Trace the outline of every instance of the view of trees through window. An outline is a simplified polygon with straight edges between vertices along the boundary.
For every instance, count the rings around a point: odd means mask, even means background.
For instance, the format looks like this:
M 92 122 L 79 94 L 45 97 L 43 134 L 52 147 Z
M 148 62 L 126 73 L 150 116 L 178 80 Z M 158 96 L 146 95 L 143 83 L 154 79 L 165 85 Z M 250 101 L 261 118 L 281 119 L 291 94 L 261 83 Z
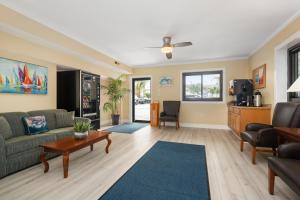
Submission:
M 193 72 L 183 73 L 183 100 L 190 101 L 222 101 L 222 71 L 214 71 L 212 72 Z

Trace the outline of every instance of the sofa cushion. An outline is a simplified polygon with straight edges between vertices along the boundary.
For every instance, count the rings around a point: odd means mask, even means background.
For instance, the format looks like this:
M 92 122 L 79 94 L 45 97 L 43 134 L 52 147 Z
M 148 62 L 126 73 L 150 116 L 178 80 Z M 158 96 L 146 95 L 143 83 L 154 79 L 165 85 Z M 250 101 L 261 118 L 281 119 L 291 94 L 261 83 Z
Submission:
M 60 109 L 53 109 L 49 110 L 43 110 L 31 111 L 27 113 L 31 116 L 37 116 L 44 115 L 46 118 L 47 123 L 49 131 L 50 130 L 52 130 L 57 128 L 56 123 L 56 113 L 61 112 L 67 112 L 66 110 Z
M 300 170 L 300 160 L 292 159 L 286 159 L 274 157 L 270 157 L 269 159 L 268 157 L 268 165 L 272 170 L 273 171 L 297 193 L 300 195 L 300 176 L 299 178 Z
M 56 115 L 56 122 L 57 128 L 72 127 L 74 124 L 75 111 L 71 111 L 73 112 L 57 112 Z
M 63 128 L 56 129 L 49 131 L 46 133 L 44 134 L 51 135 L 55 135 L 57 140 L 63 139 L 64 137 L 73 136 L 74 132 L 73 127 L 67 127 Z
M 29 117 L 25 117 L 23 118 L 24 124 L 26 131 L 26 135 L 33 135 L 43 133 L 48 131 L 48 128 L 45 116 L 31 116 Z
M 28 113 L 22 112 L 10 112 L 8 113 L 0 113 L 0 117 L 1 116 L 5 117 L 9 124 L 12 131 L 13 137 L 21 136 L 25 135 L 25 130 L 24 125 L 22 119 L 24 117 L 29 116 Z
M 36 148 L 40 145 L 44 143 L 54 141 L 56 140 L 56 136 L 55 135 L 41 134 L 37 134 L 39 135 L 34 135 L 26 136 L 28 135 L 23 136 L 15 137 L 5 141 L 6 153 L 7 156 L 21 152 L 26 151 L 30 149 Z
M 6 117 L 0 116 L 0 133 L 4 138 L 5 140 L 13 137 L 12 132 L 12 131 L 9 124 L 5 118 Z

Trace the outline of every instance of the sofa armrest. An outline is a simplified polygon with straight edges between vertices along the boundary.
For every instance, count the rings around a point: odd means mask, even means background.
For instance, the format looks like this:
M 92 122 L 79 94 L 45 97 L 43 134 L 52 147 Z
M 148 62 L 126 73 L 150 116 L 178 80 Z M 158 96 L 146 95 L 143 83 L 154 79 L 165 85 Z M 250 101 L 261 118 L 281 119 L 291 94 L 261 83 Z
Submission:
M 74 120 L 75 124 L 76 123 L 80 122 L 91 123 L 91 120 L 88 118 L 79 117 L 75 117 Z
M 278 140 L 277 135 L 274 128 L 264 128 L 259 130 L 258 133 L 257 141 L 258 141 L 260 145 L 265 146 L 276 148 L 278 147 Z
M 300 143 L 286 143 L 288 144 L 283 144 L 279 146 L 278 151 L 278 155 L 281 159 L 282 158 L 296 159 L 300 160 Z
M 7 174 L 6 169 L 7 161 L 6 156 L 5 145 L 5 141 L 4 137 L 0 134 L 0 178 L 5 176 Z
M 271 128 L 273 128 L 273 126 L 271 125 L 256 123 L 250 123 L 246 125 L 246 131 L 258 131 L 262 129 Z

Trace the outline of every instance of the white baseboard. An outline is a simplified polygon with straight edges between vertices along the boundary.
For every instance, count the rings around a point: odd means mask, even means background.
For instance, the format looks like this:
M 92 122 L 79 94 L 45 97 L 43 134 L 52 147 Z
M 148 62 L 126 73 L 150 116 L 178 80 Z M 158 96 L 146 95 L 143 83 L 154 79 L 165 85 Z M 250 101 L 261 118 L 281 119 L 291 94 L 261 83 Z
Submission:
M 182 122 L 184 123 L 180 123 L 181 128 L 182 127 L 197 128 L 215 129 L 221 129 L 230 130 L 230 129 L 227 125 L 219 124 L 209 124 L 193 123 L 188 123 Z M 175 126 L 175 122 L 171 123 L 173 122 L 166 122 L 166 126 Z
M 230 130 L 230 129 L 227 125 L 219 124 L 210 124 L 192 123 L 188 123 L 182 122 L 184 123 L 180 123 L 181 128 L 182 127 L 197 128 L 215 129 L 217 129 Z M 111 120 L 104 120 L 102 121 L 101 122 L 101 126 L 111 126 Z M 175 122 L 166 122 L 166 126 L 175 126 Z M 125 123 L 129 122 L 129 119 L 123 119 L 119 122 L 121 123 Z

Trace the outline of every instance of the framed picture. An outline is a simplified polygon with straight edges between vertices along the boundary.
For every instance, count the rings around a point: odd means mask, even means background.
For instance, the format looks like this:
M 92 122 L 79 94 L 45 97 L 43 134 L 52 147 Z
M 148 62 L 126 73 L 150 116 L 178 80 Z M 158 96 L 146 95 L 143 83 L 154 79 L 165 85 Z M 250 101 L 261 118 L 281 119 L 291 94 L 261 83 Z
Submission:
M 159 82 L 161 87 L 170 86 L 173 84 L 173 79 L 171 77 L 167 76 L 164 76 L 160 77 L 160 82 Z
M 0 93 L 6 93 L 29 94 L 36 94 L 43 95 L 47 94 L 48 90 L 48 68 L 37 65 L 3 58 L 0 58 Z
M 254 88 L 257 89 L 261 89 L 266 87 L 266 64 L 263 65 L 253 70 L 253 78 Z

